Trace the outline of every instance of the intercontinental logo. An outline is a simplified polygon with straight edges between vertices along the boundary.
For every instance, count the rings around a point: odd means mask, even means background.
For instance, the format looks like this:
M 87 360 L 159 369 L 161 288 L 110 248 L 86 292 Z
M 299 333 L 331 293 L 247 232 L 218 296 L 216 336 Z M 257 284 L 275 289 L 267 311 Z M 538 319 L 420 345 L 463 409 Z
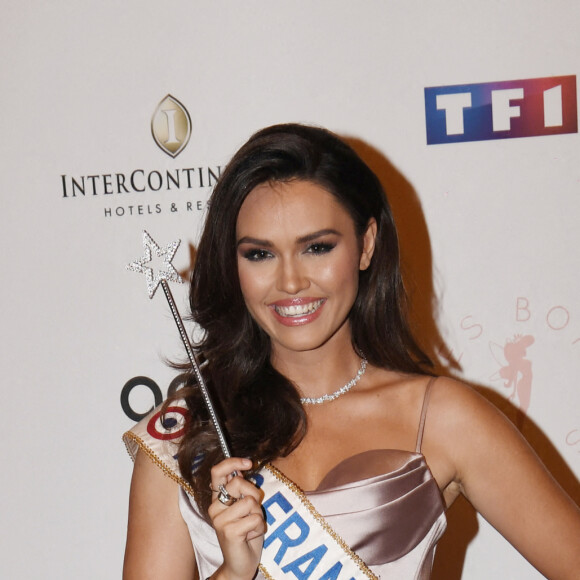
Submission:
M 154 140 L 161 150 L 170 156 L 174 158 L 178 156 L 188 144 L 191 134 L 191 120 L 187 109 L 175 98 L 169 93 L 159 104 L 153 115 L 151 123 L 151 129 Z
M 61 197 L 67 199 L 102 198 L 104 203 L 100 209 L 106 218 L 121 217 L 195 211 L 204 211 L 208 195 L 220 176 L 222 167 L 218 165 L 195 164 L 188 166 L 165 166 L 161 168 L 136 167 L 114 172 L 101 169 L 86 175 L 60 174 Z M 151 134 L 155 143 L 165 154 L 174 159 L 187 148 L 192 132 L 192 122 L 186 107 L 174 96 L 167 94 L 159 103 L 151 116 L 150 125 Z

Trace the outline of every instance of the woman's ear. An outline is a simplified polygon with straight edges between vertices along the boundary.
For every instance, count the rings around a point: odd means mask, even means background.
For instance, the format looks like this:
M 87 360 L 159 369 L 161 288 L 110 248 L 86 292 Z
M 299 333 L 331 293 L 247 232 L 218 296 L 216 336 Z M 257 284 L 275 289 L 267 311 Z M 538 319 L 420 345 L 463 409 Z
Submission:
M 377 224 L 375 218 L 371 218 L 368 223 L 367 228 L 363 236 L 362 250 L 359 265 L 359 270 L 365 270 L 369 267 L 374 250 L 377 232 Z

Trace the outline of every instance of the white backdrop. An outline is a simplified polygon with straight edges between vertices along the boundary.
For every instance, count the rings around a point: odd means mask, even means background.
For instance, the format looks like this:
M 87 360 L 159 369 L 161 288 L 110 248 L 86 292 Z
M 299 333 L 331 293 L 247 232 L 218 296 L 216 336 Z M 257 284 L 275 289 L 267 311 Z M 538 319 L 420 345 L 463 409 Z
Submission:
M 277 122 L 296 121 L 321 124 L 354 141 L 390 189 L 403 240 L 410 287 L 422 314 L 424 339 L 436 338 L 426 305 L 438 298 L 435 317 L 458 374 L 476 385 L 517 420 L 515 408 L 525 406 L 529 419 L 518 424 L 563 485 L 578 499 L 577 477 L 580 472 L 580 314 L 578 261 L 580 193 L 580 153 L 578 133 L 560 135 L 426 146 L 425 87 L 580 74 L 580 5 L 569 0 L 493 2 L 295 1 L 99 1 L 5 1 L 0 25 L 1 131 L 2 352 L 3 396 L 0 578 L 113 578 L 120 577 L 131 466 L 119 436 L 133 424 L 119 404 L 122 386 L 135 376 L 149 377 L 165 392 L 173 376 L 162 360 L 182 353 L 164 298 L 147 299 L 144 279 L 123 267 L 142 254 L 141 231 L 146 228 L 160 244 L 180 238 L 183 244 L 174 262 L 183 272 L 191 266 L 188 246 L 196 243 L 211 175 L 254 130 Z M 451 509 L 449 533 L 439 552 L 436 578 L 496 578 L 527 579 L 541 577 L 493 530 L 463 503 Z M 151 121 L 158 104 L 169 93 L 181 102 L 191 117 L 191 140 L 175 159 L 159 149 L 151 134 Z M 147 175 L 180 172 L 180 187 L 115 192 L 117 173 L 140 189 Z M 154 403 L 150 390 L 138 386 L 129 398 L 133 409 L 143 413 Z M 507 405 L 509 373 L 517 376 L 523 397 Z M 71 195 L 72 181 L 85 177 L 85 194 Z M 174 289 L 179 303 L 184 308 L 186 290 Z

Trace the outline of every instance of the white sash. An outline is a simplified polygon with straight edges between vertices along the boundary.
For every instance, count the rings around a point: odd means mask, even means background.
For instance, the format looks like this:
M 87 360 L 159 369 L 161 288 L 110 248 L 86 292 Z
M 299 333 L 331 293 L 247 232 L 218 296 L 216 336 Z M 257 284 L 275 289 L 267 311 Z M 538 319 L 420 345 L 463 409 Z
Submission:
M 362 578 L 377 579 L 360 558 L 328 524 L 312 505 L 302 490 L 273 466 L 268 464 L 253 478 L 257 486 L 264 491 L 263 507 L 267 518 L 267 528 L 260 562 L 260 569 L 266 578 L 277 579 L 285 578 L 303 580 L 357 580 Z
M 252 479 L 264 493 L 263 506 L 267 520 L 267 529 L 260 564 L 260 571 L 268 580 L 342 580 L 377 579 L 357 554 L 352 551 L 316 510 L 300 488 L 269 463 Z M 160 409 L 155 409 L 122 437 L 133 459 L 139 449 L 144 451 L 164 473 L 179 483 L 191 496 L 195 496 L 193 488 L 181 477 L 177 460 L 178 445 L 184 431 L 188 413 L 184 401 L 176 401 L 167 408 L 162 424 Z

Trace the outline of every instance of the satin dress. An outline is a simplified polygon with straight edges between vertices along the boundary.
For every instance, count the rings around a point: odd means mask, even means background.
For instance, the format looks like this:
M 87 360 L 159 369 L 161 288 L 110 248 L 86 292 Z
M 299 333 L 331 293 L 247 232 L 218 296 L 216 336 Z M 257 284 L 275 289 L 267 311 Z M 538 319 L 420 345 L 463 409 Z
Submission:
M 362 559 L 374 574 L 380 578 L 407 580 L 424 580 L 430 578 L 436 545 L 446 527 L 445 508 L 439 488 L 420 451 L 432 379 L 426 388 L 415 452 L 385 449 L 370 450 L 344 460 L 327 474 L 317 489 L 306 493 L 309 500 L 335 531 Z M 201 578 L 208 578 L 222 563 L 221 551 L 214 531 L 202 518 L 192 498 L 181 489 L 179 503 L 181 512 L 190 531 Z M 259 572 L 256 579 L 264 580 Z

